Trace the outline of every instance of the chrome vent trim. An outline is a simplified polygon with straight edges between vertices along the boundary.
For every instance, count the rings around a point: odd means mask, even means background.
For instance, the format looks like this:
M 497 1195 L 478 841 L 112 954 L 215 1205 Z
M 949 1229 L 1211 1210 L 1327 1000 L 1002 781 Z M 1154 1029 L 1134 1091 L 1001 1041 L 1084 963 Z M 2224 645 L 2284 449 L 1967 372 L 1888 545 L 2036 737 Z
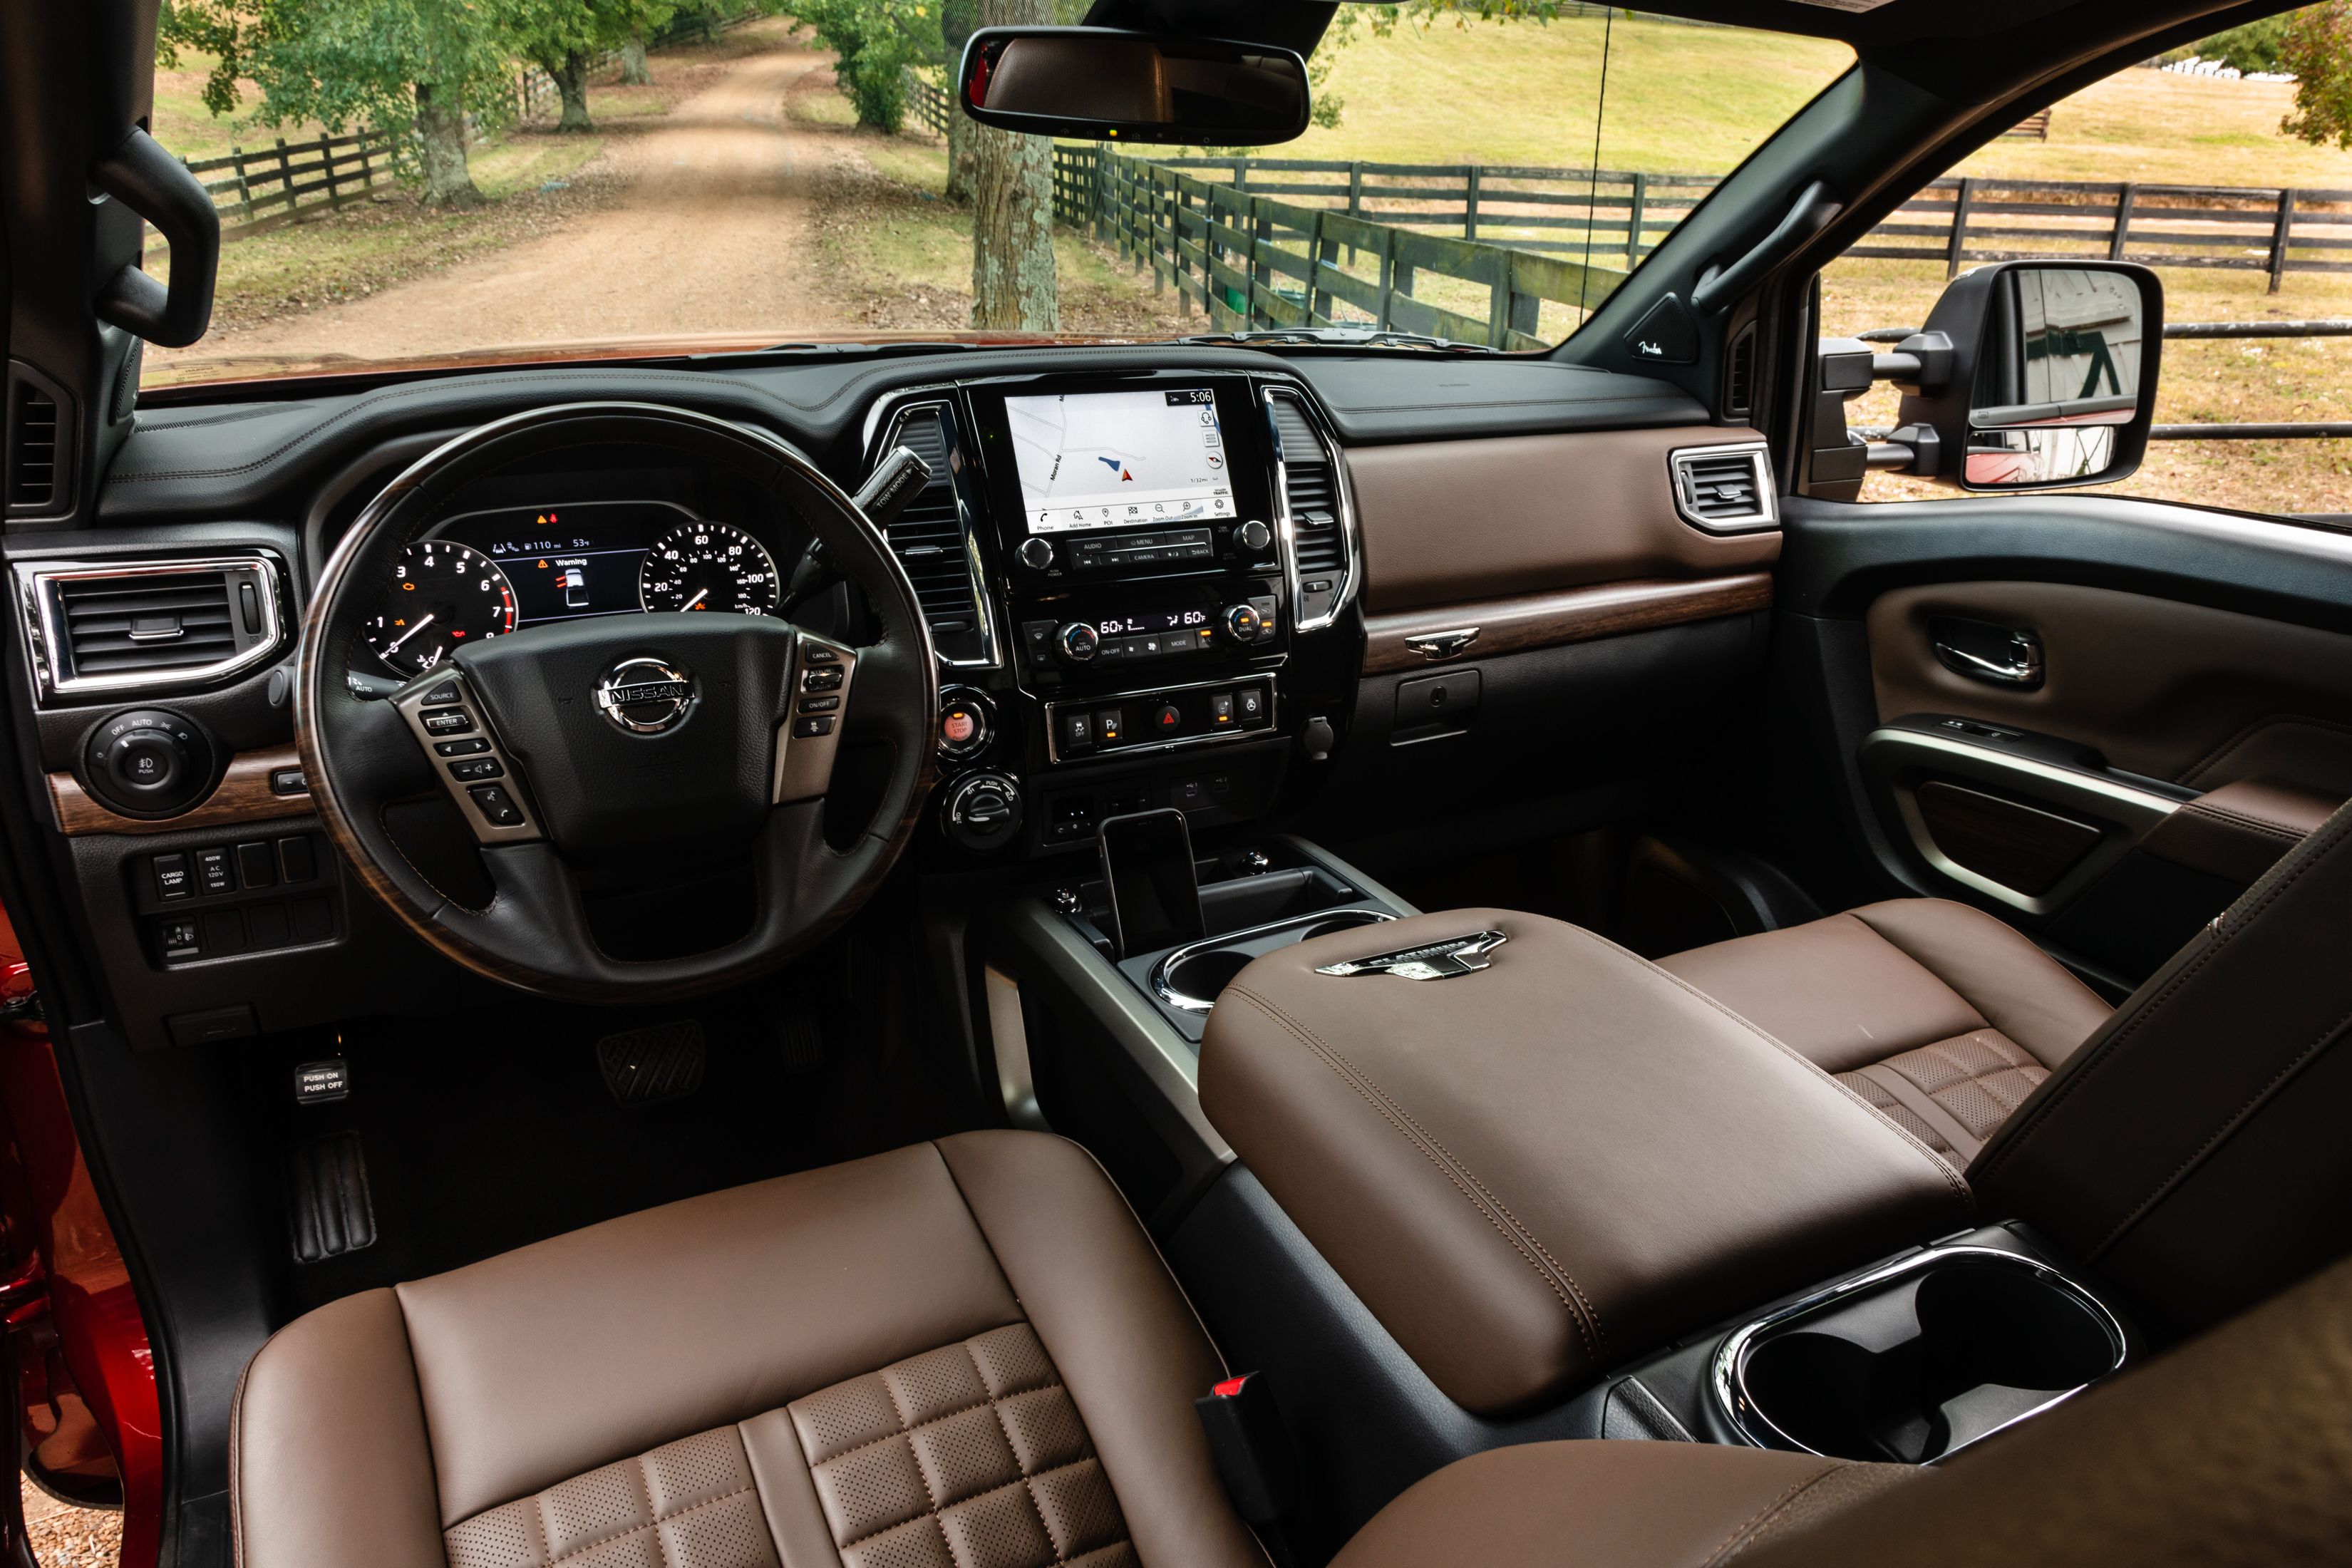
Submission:
M 962 668 L 994 668 L 1002 663 L 1001 643 L 978 542 L 978 531 L 961 473 L 960 422 L 950 400 L 926 400 L 906 404 L 892 412 L 884 438 L 873 449 L 875 461 L 901 443 L 913 448 L 931 468 L 934 479 L 889 527 L 887 542 L 916 590 L 941 665 Z
M 1766 446 L 1760 442 L 1743 443 L 1675 449 L 1669 453 L 1670 481 L 1677 513 L 1688 523 L 1707 532 L 1730 534 L 1778 528 L 1777 494 Z
M 166 691 L 217 682 L 260 666 L 279 655 L 289 623 L 284 567 L 274 552 L 256 551 L 203 556 L 116 563 L 36 561 L 15 565 L 18 617 L 41 698 Z M 244 627 L 241 588 L 253 586 L 257 629 Z M 168 662 L 175 647 L 192 648 L 200 656 L 189 662 Z M 125 660 L 145 657 L 150 649 L 154 655 L 135 668 L 122 668 Z M 220 608 L 215 612 L 210 600 L 216 584 Z
M 1312 405 L 1296 386 L 1274 384 L 1261 392 L 1274 451 L 1281 555 L 1287 579 L 1293 630 L 1305 634 L 1333 626 L 1360 591 L 1362 574 L 1362 550 L 1348 474 L 1337 442 Z M 1307 612 L 1305 581 L 1328 574 L 1339 579 L 1328 606 L 1311 617 Z M 1310 516 L 1330 516 L 1331 521 L 1320 524 L 1305 521 Z

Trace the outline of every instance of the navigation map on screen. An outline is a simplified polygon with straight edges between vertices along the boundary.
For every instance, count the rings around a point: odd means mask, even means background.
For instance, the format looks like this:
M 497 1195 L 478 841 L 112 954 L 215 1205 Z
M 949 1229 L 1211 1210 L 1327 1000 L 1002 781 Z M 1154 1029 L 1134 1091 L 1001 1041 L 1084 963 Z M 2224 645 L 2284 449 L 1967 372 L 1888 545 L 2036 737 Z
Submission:
M 1045 533 L 1232 518 L 1234 505 L 1214 394 L 1207 389 L 1165 390 L 1008 397 L 1005 404 L 1029 532 Z

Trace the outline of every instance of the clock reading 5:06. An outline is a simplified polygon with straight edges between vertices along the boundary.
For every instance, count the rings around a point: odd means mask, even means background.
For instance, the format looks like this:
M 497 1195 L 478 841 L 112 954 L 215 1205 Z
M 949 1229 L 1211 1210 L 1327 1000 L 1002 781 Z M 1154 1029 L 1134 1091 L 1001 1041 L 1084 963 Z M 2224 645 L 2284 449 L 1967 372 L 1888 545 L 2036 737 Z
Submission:
M 405 677 L 436 668 L 458 647 L 514 631 L 518 611 L 511 584 L 498 566 L 479 552 L 447 540 L 427 539 L 406 545 L 394 565 L 392 584 L 378 613 L 362 626 L 363 639 L 386 667 Z

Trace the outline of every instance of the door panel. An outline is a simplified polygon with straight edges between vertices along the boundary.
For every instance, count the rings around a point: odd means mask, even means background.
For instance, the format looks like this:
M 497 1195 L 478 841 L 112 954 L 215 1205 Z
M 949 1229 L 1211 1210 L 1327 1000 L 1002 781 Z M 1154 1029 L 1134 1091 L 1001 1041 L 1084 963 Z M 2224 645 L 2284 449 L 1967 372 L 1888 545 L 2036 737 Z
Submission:
M 2062 737 L 2095 748 L 2115 767 L 2202 791 L 2253 778 L 2344 798 L 2352 795 L 2352 636 L 2143 595 L 2061 583 L 1969 582 L 1897 589 L 1879 596 L 1867 615 L 1873 682 L 1882 722 L 1920 712 L 1950 713 Z M 2043 675 L 2038 689 L 1995 684 L 1954 672 L 1933 652 L 1929 624 L 1937 617 L 1962 617 L 2035 633 L 2041 644 Z

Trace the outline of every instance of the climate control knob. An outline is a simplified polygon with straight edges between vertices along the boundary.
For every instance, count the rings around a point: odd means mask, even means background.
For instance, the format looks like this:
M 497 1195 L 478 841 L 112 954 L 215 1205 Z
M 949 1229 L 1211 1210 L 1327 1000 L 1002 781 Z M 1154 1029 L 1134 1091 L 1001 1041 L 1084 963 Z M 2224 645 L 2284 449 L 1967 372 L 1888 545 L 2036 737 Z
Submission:
M 1244 603 L 1226 607 L 1221 614 L 1220 627 L 1228 639 L 1237 644 L 1245 645 L 1255 642 L 1263 628 L 1263 619 L 1254 607 Z
M 1273 540 L 1272 531 L 1265 521 L 1250 519 L 1239 524 L 1234 531 L 1234 543 L 1243 552 L 1252 555 L 1263 555 L 1269 548 Z
M 1031 537 L 1024 541 L 1014 551 L 1015 558 L 1021 565 L 1031 570 L 1042 572 L 1051 567 L 1055 559 L 1055 551 L 1050 542 L 1041 537 Z
M 1055 634 L 1055 647 L 1059 658 L 1069 664 L 1083 665 L 1091 662 L 1096 657 L 1099 645 L 1099 637 L 1095 627 L 1085 623 L 1070 623 L 1060 627 Z

